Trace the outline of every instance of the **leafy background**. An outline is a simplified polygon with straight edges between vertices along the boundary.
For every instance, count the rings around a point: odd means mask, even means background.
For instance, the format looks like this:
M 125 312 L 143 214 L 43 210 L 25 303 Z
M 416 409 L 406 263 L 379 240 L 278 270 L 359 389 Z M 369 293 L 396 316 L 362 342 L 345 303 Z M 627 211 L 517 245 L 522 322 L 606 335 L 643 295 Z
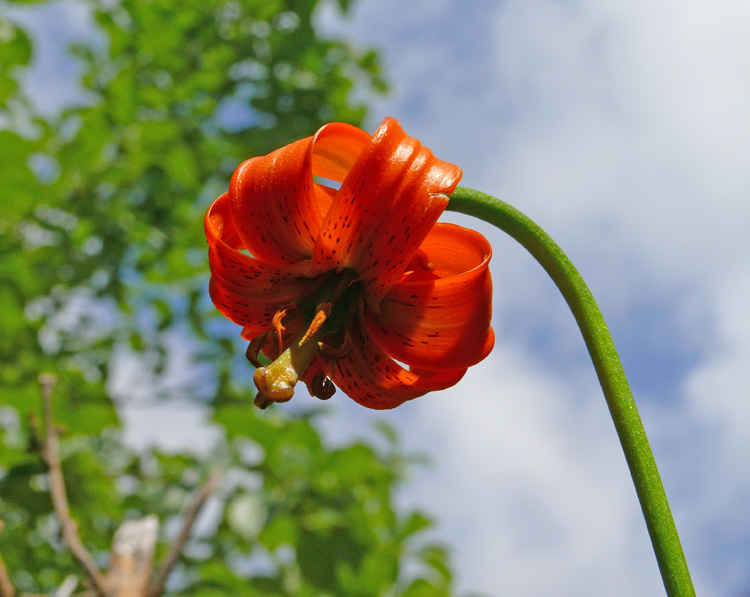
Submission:
M 465 184 L 505 198 L 541 223 L 573 258 L 599 301 L 622 357 L 659 464 L 699 594 L 745 596 L 750 586 L 750 489 L 748 400 L 750 349 L 750 239 L 748 228 L 750 104 L 750 14 L 747 2 L 728 0 L 701 3 L 600 0 L 476 0 L 356 0 L 345 15 L 335 0 L 321 1 L 311 15 L 316 31 L 324 39 L 354 40 L 355 47 L 377 46 L 388 71 L 389 95 L 371 95 L 358 74 L 350 97 L 371 106 L 363 122 L 371 132 L 385 115 L 393 115 L 441 157 L 463 166 Z M 659 595 L 661 584 L 629 477 L 580 336 L 557 292 L 533 261 L 503 235 L 465 218 L 459 222 L 481 228 L 494 247 L 496 349 L 456 387 L 381 415 L 398 432 L 406 452 L 425 451 L 434 457 L 430 469 L 411 468 L 410 482 L 393 486 L 396 505 L 425 507 L 441 521 L 421 537 L 437 537 L 452 545 L 454 588 L 512 595 Z M 174 452 L 223 441 L 223 427 L 209 421 L 214 407 L 200 400 L 182 401 L 183 391 L 211 385 L 210 375 L 190 363 L 195 353 L 186 341 L 188 321 L 176 315 L 178 326 L 168 337 L 167 375 L 150 378 L 125 341 L 118 346 L 107 390 L 116 397 L 123 441 L 138 448 L 155 443 Z M 30 67 L 17 72 L 42 113 L 50 116 L 60 104 L 87 100 L 75 84 L 82 72 L 80 62 L 62 56 L 69 39 L 105 49 L 107 41 L 83 1 L 0 5 L 29 32 L 35 49 Z M 331 411 L 315 420 L 328 445 L 342 447 L 363 436 L 376 447 L 384 445 L 368 414 L 339 396 L 326 404 Z M 221 111 L 224 126 L 250 118 L 235 101 Z M 239 383 L 247 369 L 238 353 L 231 383 Z M 283 413 L 305 410 L 311 403 L 296 399 Z M 85 305 L 100 325 L 110 319 Z M 171 398 L 153 401 L 157 391 Z M 56 321 L 70 322 L 74 311 Z
M 85 10 L 95 25 L 90 35 L 69 45 L 78 71 L 78 100 L 49 113 L 29 99 L 24 77 L 33 61 L 35 43 L 24 26 L 24 2 L 2 2 L 12 18 L 0 20 L 0 187 L 4 188 L 0 246 L 0 488 L 1 552 L 15 586 L 23 592 L 49 592 L 79 568 L 62 541 L 50 498 L 41 450 L 39 373 L 55 373 L 54 420 L 63 428 L 62 463 L 73 514 L 84 542 L 104 568 L 114 532 L 124 520 L 154 514 L 162 521 L 156 560 L 163 560 L 180 527 L 180 513 L 214 468 L 225 472 L 168 586 L 169 593 L 189 595 L 450 595 L 452 582 L 446 548 L 418 538 L 433 523 L 426 514 L 397 507 L 393 495 L 416 459 L 403 451 L 395 432 L 382 422 L 378 440 L 331 445 L 319 431 L 320 411 L 309 408 L 290 417 L 278 409 L 258 414 L 253 407 L 249 376 L 236 329 L 216 314 L 207 297 L 207 258 L 201 220 L 209 203 L 225 189 L 237 163 L 309 134 L 331 119 L 362 125 L 368 98 L 387 89 L 377 52 L 355 48 L 341 38 L 321 36 L 311 22 L 317 2 L 166 0 L 66 3 L 60 9 Z M 160 400 L 204 407 L 217 438 L 208 449 L 164 451 L 157 446 L 124 443 L 121 409 L 158 407 Z

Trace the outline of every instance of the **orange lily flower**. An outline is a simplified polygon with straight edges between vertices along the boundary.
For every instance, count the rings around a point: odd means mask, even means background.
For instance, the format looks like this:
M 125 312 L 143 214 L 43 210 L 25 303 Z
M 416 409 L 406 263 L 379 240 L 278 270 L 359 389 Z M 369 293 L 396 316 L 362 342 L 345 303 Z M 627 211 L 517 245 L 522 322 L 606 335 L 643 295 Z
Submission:
M 235 171 L 228 192 L 215 200 L 204 218 L 211 267 L 210 295 L 217 309 L 234 322 L 243 326 L 242 337 L 250 341 L 247 357 L 258 368 L 253 378 L 259 391 L 254 402 L 260 407 L 289 400 L 299 379 L 306 383 L 311 394 L 326 400 L 338 388 L 360 404 L 376 409 L 390 409 L 428 392 L 448 388 L 458 382 L 469 367 L 486 357 L 494 343 L 491 316 L 490 244 L 480 233 L 454 225 L 437 222 L 461 176 L 460 168 L 439 160 L 417 140 L 406 135 L 397 121 L 388 117 L 373 135 L 343 123 L 329 123 L 313 135 L 264 156 L 247 160 Z M 275 361 L 263 367 L 261 353 Z M 339 189 L 328 186 L 332 180 L 341 184 Z

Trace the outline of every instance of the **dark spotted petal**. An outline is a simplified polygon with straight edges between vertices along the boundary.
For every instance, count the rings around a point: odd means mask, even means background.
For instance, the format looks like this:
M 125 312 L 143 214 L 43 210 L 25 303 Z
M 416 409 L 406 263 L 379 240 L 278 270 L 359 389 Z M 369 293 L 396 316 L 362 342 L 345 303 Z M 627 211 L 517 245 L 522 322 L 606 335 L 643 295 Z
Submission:
M 367 314 L 368 329 L 376 341 L 393 357 L 409 365 L 430 369 L 467 367 L 476 364 L 488 355 L 494 345 L 494 334 L 490 326 L 492 309 L 492 287 L 489 269 L 491 248 L 487 240 L 478 232 L 450 224 L 436 224 L 420 247 L 433 267 L 427 280 L 418 266 L 394 285 L 380 304 L 380 315 Z
M 432 227 L 447 205 L 448 199 L 443 193 L 451 193 L 462 174 L 458 167 L 439 160 L 417 140 L 406 135 L 397 121 L 388 117 L 376 132 L 371 141 L 361 152 L 342 185 L 323 223 L 313 251 L 312 274 L 332 269 L 350 268 L 357 272 L 365 290 L 365 301 L 372 311 L 377 312 L 381 300 L 403 273 Z
M 353 349 L 347 356 L 339 360 L 328 363 L 329 374 L 336 385 L 353 400 L 366 407 L 379 410 L 395 408 L 404 402 L 421 396 L 431 391 L 446 389 L 456 384 L 466 372 L 466 368 L 414 372 L 403 368 L 390 357 L 365 331 L 364 335 L 355 324 L 352 331 Z
M 210 295 L 217 309 L 234 322 L 244 326 L 243 336 L 250 338 L 269 329 L 273 316 L 280 307 L 295 301 L 313 291 L 317 283 L 301 274 L 295 267 L 271 265 L 241 252 L 243 246 L 236 229 L 229 205 L 228 195 L 224 194 L 215 201 L 207 212 L 204 223 L 209 247 L 209 262 L 212 275 L 209 287 Z
M 330 199 L 329 195 L 316 191 L 313 176 L 342 181 L 362 149 L 370 141 L 370 135 L 355 127 L 340 123 L 332 123 L 321 128 L 315 136 L 306 138 L 279 149 L 266 156 L 249 159 L 239 166 L 232 177 L 229 192 L 231 209 L 239 235 L 245 247 L 256 257 L 270 264 L 278 265 L 299 263 L 310 258 L 325 213 L 321 214 L 319 198 L 327 203 Z

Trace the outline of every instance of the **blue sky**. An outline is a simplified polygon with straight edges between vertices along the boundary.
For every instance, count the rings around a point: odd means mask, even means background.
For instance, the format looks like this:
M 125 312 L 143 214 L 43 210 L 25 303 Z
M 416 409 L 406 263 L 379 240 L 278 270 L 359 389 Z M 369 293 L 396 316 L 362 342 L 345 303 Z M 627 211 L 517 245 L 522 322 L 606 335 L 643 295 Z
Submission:
M 503 2 L 444 0 L 359 0 L 345 19 L 331 1 L 316 16 L 321 29 L 350 37 L 355 45 L 381 47 L 393 86 L 390 97 L 376 101 L 369 129 L 391 114 L 440 157 L 464 168 L 463 184 L 500 196 L 538 221 L 568 253 L 592 289 L 613 332 L 662 473 L 698 592 L 702 595 L 746 595 L 750 589 L 750 275 L 750 35 L 750 4 L 744 1 L 507 0 Z M 450 215 L 451 220 L 480 228 L 492 242 L 497 345 L 492 355 L 452 390 L 427 396 L 382 416 L 402 431 L 407 448 L 431 454 L 435 465 L 417 473 L 399 499 L 433 512 L 441 522 L 435 536 L 453 546 L 459 589 L 495 595 L 660 595 L 661 583 L 632 485 L 584 344 L 562 299 L 536 263 L 510 239 L 480 223 Z M 55 42 L 88 31 L 86 13 L 72 3 L 52 9 L 36 26 L 50 32 L 34 81 L 53 72 Z M 334 442 L 370 431 L 375 416 L 341 397 L 326 427 Z M 181 410 L 174 434 L 161 439 L 179 445 L 186 426 L 199 426 L 202 412 Z M 148 441 L 153 432 L 136 411 L 127 414 L 132 442 Z M 56 69 L 55 101 L 68 95 L 70 73 Z
M 750 6 L 745 2 L 645 2 L 522 0 L 491 2 L 365 0 L 356 4 L 352 19 L 339 19 L 332 9 L 320 15 L 323 26 L 383 49 L 394 85 L 393 95 L 378 104 L 371 125 L 392 114 L 443 158 L 463 166 L 463 184 L 500 196 L 538 221 L 563 246 L 584 275 L 606 316 L 629 376 L 667 487 L 699 595 L 745 595 L 750 589 L 750 437 L 750 235 L 750 111 Z M 560 296 L 535 263 L 513 242 L 482 226 L 493 243 L 497 348 L 454 389 L 418 401 L 392 416 L 415 447 L 432 453 L 437 465 L 416 479 L 408 498 L 427 505 L 442 518 L 442 535 L 455 545 L 461 587 L 499 595 L 660 595 L 660 582 L 633 490 L 583 343 Z

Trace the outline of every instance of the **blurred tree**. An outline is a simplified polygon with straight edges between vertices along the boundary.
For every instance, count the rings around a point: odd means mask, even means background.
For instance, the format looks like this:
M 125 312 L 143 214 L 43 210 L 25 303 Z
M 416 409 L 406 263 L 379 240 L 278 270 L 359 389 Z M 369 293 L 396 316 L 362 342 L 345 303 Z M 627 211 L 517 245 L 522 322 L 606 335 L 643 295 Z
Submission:
M 216 315 L 207 298 L 207 259 L 201 220 L 208 203 L 225 190 L 234 167 L 247 157 L 266 153 L 335 119 L 360 125 L 367 108 L 352 99 L 385 90 L 377 54 L 320 36 L 312 24 L 318 0 L 80 0 L 95 20 L 99 41 L 75 44 L 70 50 L 83 66 L 81 84 L 88 101 L 47 118 L 39 114 L 20 83 L 34 53 L 30 36 L 15 22 L 0 18 L 0 325 L 0 593 L 41 592 L 88 582 L 87 594 L 102 594 L 90 580 L 144 540 L 159 522 L 150 594 L 213 595 L 449 595 L 452 581 L 444 548 L 412 540 L 432 523 L 424 514 L 400 512 L 391 501 L 409 463 L 392 431 L 384 431 L 386 449 L 359 442 L 333 450 L 321 439 L 313 412 L 292 419 L 275 412 L 255 413 L 249 385 L 236 382 L 236 371 L 246 368 L 235 330 Z M 116 404 L 140 396 L 203 401 L 211 405 L 213 421 L 223 430 L 223 440 L 208 454 L 134 451 L 123 445 Z M 189 352 L 190 366 L 175 372 L 173 354 L 177 345 Z M 29 11 L 28 2 L 0 0 L 0 6 Z M 196 527 L 191 524 L 207 498 L 212 504 Z M 63 477 L 71 514 L 57 480 Z M 339 0 L 345 12 L 351 1 Z

